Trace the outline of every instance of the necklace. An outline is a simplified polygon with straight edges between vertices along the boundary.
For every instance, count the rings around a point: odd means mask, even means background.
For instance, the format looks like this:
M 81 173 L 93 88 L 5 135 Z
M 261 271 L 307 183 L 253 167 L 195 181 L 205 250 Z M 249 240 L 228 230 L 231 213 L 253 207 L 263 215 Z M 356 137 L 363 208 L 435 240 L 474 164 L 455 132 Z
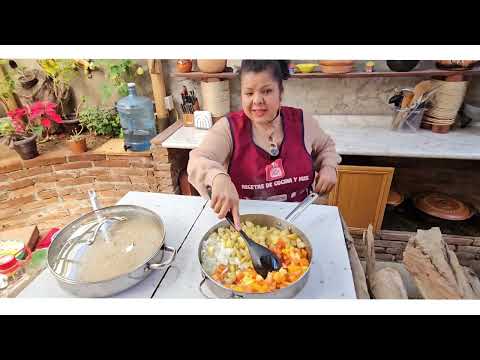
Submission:
M 279 152 L 278 146 L 277 145 L 273 139 L 273 131 L 272 133 L 268 138 L 268 139 L 270 143 L 270 154 L 275 157 L 276 156 L 278 156 Z
M 271 132 L 271 133 L 268 138 L 268 140 L 270 144 L 270 152 L 271 156 L 275 157 L 279 155 L 279 151 L 280 152 L 276 143 L 273 138 L 274 133 L 275 129 Z M 277 112 L 276 116 L 272 119 L 271 124 L 280 114 L 280 108 Z

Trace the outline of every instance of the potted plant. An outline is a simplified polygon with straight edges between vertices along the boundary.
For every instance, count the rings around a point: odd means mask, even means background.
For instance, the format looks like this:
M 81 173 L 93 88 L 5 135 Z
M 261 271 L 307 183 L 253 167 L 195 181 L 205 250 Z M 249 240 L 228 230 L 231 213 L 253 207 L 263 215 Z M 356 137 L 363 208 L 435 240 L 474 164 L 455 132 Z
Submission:
M 17 79 L 22 87 L 25 89 L 30 89 L 38 83 L 38 70 L 34 69 L 28 69 L 24 66 L 20 66 L 13 60 L 9 60 L 9 66 L 14 70 L 17 75 Z
M 66 134 L 72 135 L 75 132 L 82 132 L 80 131 L 81 125 L 79 119 L 79 115 L 80 109 L 86 102 L 86 96 L 82 96 L 78 104 L 74 113 L 67 114 L 64 118 L 63 121 L 63 126 Z
M 24 160 L 33 158 L 39 155 L 37 147 L 37 139 L 42 137 L 44 130 L 50 128 L 53 123 L 62 123 L 62 119 L 56 111 L 56 104 L 44 101 L 40 101 L 22 108 L 18 108 L 7 112 L 11 126 L 2 126 L 2 142 L 7 144 L 16 151 L 20 156 Z
M 83 128 L 83 126 L 81 126 L 80 130 L 78 130 L 74 129 L 68 141 L 67 142 L 68 145 L 70 150 L 75 154 L 79 154 L 87 151 L 86 136 L 82 134 Z
M 55 101 L 59 108 L 62 118 L 65 118 L 69 111 L 68 106 L 71 99 L 71 90 L 70 83 L 78 74 L 78 67 L 75 60 L 71 59 L 45 59 L 43 60 L 37 60 L 37 62 L 44 72 L 52 87 L 55 98 Z
M 118 113 L 115 108 L 89 107 L 84 110 L 80 112 L 79 117 L 81 125 L 87 128 L 91 132 L 96 135 L 102 136 L 115 137 L 122 137 L 122 130 L 120 122 L 120 118 Z

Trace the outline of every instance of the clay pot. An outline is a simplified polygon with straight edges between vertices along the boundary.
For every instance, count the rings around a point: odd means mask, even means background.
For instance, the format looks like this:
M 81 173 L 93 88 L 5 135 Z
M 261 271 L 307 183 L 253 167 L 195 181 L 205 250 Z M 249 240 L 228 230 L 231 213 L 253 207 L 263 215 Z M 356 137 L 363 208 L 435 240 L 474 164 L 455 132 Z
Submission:
M 35 86 L 38 82 L 39 81 L 34 72 L 29 72 L 31 73 L 28 73 L 24 76 L 20 76 L 18 79 L 21 85 L 24 89 L 29 89 Z
M 451 125 L 436 125 L 432 124 L 432 129 L 431 127 L 432 132 L 437 133 L 439 133 L 444 134 L 449 132 Z
M 416 67 L 419 62 L 419 60 L 387 60 L 386 62 L 388 67 L 393 71 L 398 72 L 407 72 L 412 70 Z
M 440 61 L 436 61 L 436 64 L 437 68 L 445 70 L 465 70 L 470 69 L 479 61 L 475 60 L 438 60 Z
M 193 64 L 192 60 L 178 60 L 176 64 L 176 71 L 179 73 L 187 73 L 192 71 L 192 64 Z
M 226 66 L 227 60 L 210 60 L 198 59 L 197 61 L 197 65 L 199 69 L 201 72 L 210 73 L 220 73 L 224 71 Z
M 37 147 L 36 138 L 37 140 L 37 135 L 34 135 L 28 138 L 13 142 L 13 146 L 14 150 L 18 153 L 23 160 L 33 159 L 39 155 Z
M 71 135 L 75 132 L 79 132 L 82 128 L 79 120 L 75 115 L 76 114 L 69 114 L 63 119 L 62 126 L 66 134 Z
M 72 153 L 77 154 L 83 153 L 87 151 L 86 137 L 82 137 L 81 139 L 75 140 L 70 140 L 67 142 L 70 150 L 71 150 Z

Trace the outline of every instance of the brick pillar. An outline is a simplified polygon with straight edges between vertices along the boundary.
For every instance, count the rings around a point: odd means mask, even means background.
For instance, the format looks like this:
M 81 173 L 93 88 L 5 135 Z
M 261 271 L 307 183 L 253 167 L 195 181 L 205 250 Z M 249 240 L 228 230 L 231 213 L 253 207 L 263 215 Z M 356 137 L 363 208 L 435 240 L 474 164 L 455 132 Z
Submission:
M 180 194 L 179 181 L 179 175 L 182 169 L 186 168 L 188 162 L 189 150 L 185 149 L 168 149 L 164 148 L 159 145 L 153 144 L 151 148 L 154 164 L 155 175 L 158 180 L 158 187 L 157 191 L 167 193 Z

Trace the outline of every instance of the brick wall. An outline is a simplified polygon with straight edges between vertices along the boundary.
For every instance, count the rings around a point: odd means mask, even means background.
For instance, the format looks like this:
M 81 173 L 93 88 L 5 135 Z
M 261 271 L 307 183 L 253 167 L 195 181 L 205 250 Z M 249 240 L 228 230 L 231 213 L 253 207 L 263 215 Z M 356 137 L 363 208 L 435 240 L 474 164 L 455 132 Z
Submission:
M 80 155 L 64 155 L 55 153 L 43 154 L 35 159 L 23 161 L 18 158 L 0 161 L 0 230 L 29 225 L 36 225 L 43 231 L 55 226 L 63 226 L 70 221 L 91 210 L 87 192 L 91 190 L 96 190 L 101 206 L 114 205 L 119 199 L 129 191 L 172 192 L 171 180 L 164 176 L 164 169 L 155 168 L 152 155 L 139 156 L 98 154 L 88 153 Z

